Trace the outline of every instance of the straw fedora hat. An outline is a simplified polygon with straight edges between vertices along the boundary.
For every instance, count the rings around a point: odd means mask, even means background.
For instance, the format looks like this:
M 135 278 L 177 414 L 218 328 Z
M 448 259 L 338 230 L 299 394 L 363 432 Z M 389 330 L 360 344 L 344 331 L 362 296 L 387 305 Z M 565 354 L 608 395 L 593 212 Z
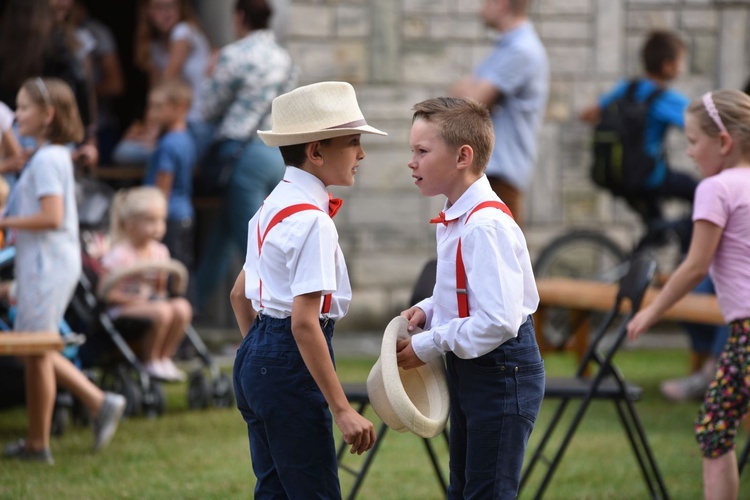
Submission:
M 408 338 L 408 321 L 402 315 L 392 319 L 386 328 L 383 337 L 380 356 L 370 372 L 367 381 L 367 390 L 371 405 L 379 417 L 391 428 L 399 432 L 409 431 L 424 438 L 434 437 L 444 429 L 449 414 L 449 396 L 445 368 L 441 357 L 415 369 L 404 370 L 397 367 L 396 348 L 397 339 Z
M 353 86 L 346 82 L 322 82 L 301 87 L 275 98 L 272 103 L 272 130 L 257 132 L 266 145 L 274 147 L 300 144 L 347 135 L 365 133 L 383 135 L 387 134 L 367 124 L 359 107 Z

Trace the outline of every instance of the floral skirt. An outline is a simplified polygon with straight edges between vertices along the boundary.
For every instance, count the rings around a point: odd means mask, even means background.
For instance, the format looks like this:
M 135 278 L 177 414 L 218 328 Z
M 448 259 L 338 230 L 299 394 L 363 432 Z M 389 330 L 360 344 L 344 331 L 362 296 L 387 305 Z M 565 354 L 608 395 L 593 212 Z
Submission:
M 714 380 L 710 383 L 695 423 L 695 433 L 703 456 L 707 458 L 717 458 L 734 449 L 736 432 L 739 425 L 748 408 L 750 401 L 750 318 L 730 322 L 730 335 L 719 360 Z

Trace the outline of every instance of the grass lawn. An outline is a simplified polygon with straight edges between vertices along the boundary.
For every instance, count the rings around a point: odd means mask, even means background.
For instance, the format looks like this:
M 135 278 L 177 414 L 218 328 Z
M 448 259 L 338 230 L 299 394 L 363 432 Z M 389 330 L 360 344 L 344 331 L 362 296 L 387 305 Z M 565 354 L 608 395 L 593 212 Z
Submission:
M 185 385 L 169 386 L 167 412 L 157 419 L 132 418 L 124 422 L 110 447 L 101 454 L 91 454 L 92 437 L 90 429 L 70 426 L 62 437 L 53 438 L 52 449 L 57 463 L 54 467 L 0 460 L 0 498 L 251 498 L 254 479 L 251 471 L 245 426 L 236 409 L 213 409 L 192 412 L 186 408 Z M 647 394 L 637 407 L 672 498 L 688 499 L 701 497 L 701 475 L 700 456 L 692 434 L 692 423 L 698 403 L 669 404 L 658 395 L 658 384 L 662 379 L 682 374 L 688 365 L 684 351 L 654 350 L 623 352 L 617 362 L 627 378 L 643 386 Z M 648 494 L 631 450 L 611 404 L 596 403 L 589 410 L 547 491 L 546 497 L 563 499 L 646 498 Z M 359 495 L 363 499 L 435 499 L 443 497 L 421 440 L 416 436 L 388 431 Z M 20 408 L 0 413 L 0 444 L 24 435 L 26 426 L 25 411 Z M 374 359 L 337 359 L 340 379 L 353 382 L 365 380 Z M 552 354 L 545 357 L 548 374 L 568 374 L 574 370 L 574 360 L 567 354 Z M 531 445 L 535 445 L 554 407 L 551 401 L 544 404 Z M 443 441 L 438 437 L 434 441 L 447 474 L 447 451 Z M 353 478 L 342 472 L 341 479 L 344 496 L 349 492 Z M 750 478 L 748 474 L 741 483 L 741 496 L 750 497 Z M 532 489 L 539 479 L 536 474 L 521 498 L 530 498 Z M 364 457 L 346 455 L 346 464 L 356 466 Z M 739 443 L 743 444 L 747 433 L 743 431 Z

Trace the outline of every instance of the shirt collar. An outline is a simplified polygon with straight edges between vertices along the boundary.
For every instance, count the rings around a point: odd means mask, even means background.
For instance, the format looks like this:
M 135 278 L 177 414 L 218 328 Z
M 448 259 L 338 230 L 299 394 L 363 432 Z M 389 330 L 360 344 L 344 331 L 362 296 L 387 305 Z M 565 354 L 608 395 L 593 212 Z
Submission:
M 510 43 L 517 38 L 522 36 L 530 30 L 533 31 L 533 27 L 530 21 L 526 20 L 520 24 L 509 31 L 503 33 L 498 36 L 497 41 L 498 44 L 505 44 Z
M 287 166 L 283 181 L 290 183 L 302 191 L 308 194 L 314 201 L 316 205 L 327 213 L 328 209 L 329 195 L 325 186 L 321 180 L 308 172 L 296 167 Z
M 483 175 L 473 183 L 461 196 L 454 204 L 449 207 L 447 200 L 444 208 L 445 218 L 449 221 L 457 219 L 465 215 L 475 206 L 480 202 L 488 199 L 496 197 L 485 174 Z

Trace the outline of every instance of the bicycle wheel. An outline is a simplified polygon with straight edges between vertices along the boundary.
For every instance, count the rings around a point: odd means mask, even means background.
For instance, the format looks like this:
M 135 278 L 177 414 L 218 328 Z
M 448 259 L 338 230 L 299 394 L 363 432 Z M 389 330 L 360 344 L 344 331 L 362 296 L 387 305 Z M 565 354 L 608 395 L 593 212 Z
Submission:
M 612 240 L 603 234 L 586 230 L 574 230 L 552 240 L 540 253 L 534 264 L 534 272 L 537 279 L 544 278 L 561 277 L 601 281 L 610 283 L 617 282 L 627 271 L 627 254 Z M 580 323 L 574 323 L 569 310 L 561 308 L 546 308 L 544 322 L 541 326 L 545 341 L 555 349 L 562 349 Z M 592 314 L 588 319 L 597 321 Z M 578 321 L 588 320 L 580 316 Z

